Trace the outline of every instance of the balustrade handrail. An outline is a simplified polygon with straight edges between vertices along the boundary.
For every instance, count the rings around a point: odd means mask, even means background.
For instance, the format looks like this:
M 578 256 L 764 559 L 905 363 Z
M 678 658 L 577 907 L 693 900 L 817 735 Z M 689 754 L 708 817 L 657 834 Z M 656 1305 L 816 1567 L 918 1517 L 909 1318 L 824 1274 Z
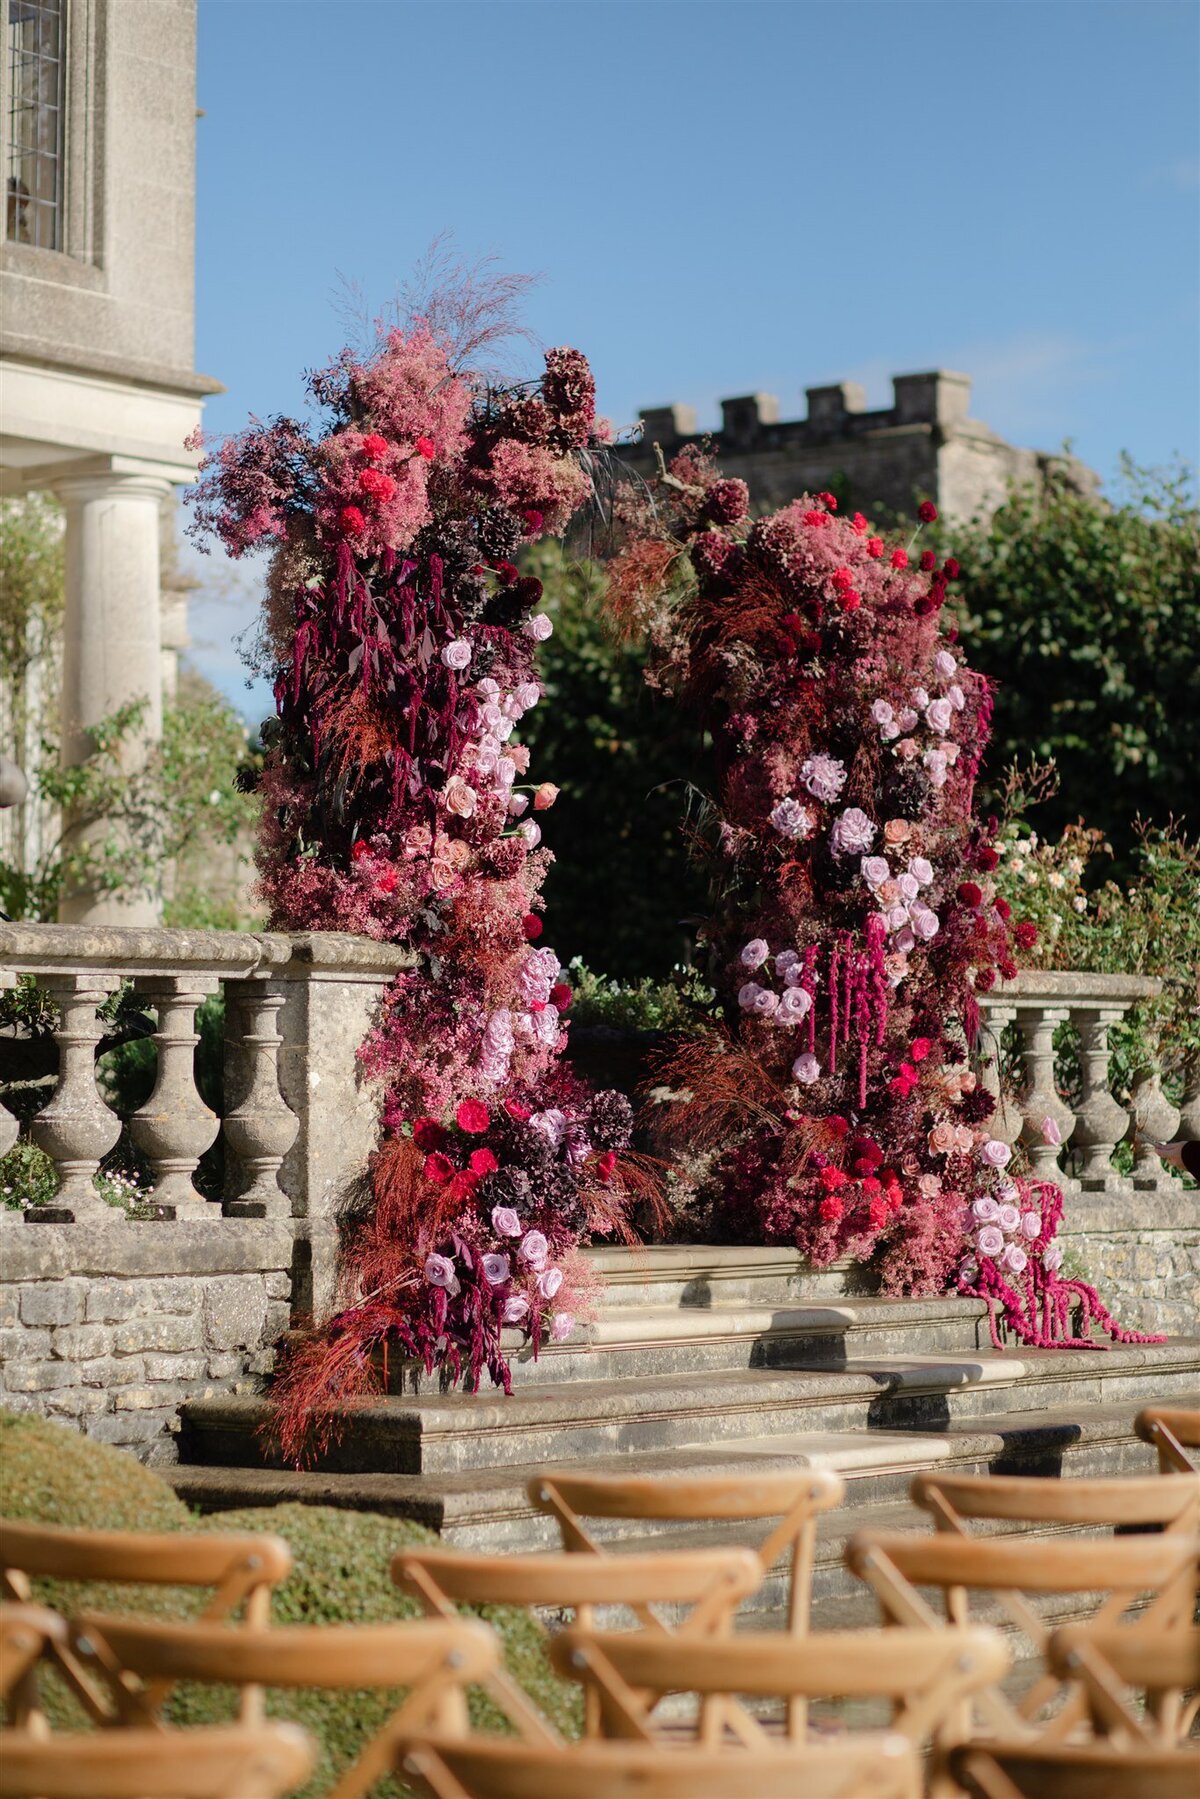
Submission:
M 100 927 L 19 922 L 0 924 L 0 969 L 39 974 L 96 970 L 130 976 L 146 972 L 211 972 L 223 978 L 248 978 L 256 973 L 284 969 L 289 965 L 335 969 L 369 968 L 373 973 L 399 972 L 413 965 L 415 954 L 406 947 L 379 942 L 369 937 L 332 932 L 279 933 L 110 926 Z

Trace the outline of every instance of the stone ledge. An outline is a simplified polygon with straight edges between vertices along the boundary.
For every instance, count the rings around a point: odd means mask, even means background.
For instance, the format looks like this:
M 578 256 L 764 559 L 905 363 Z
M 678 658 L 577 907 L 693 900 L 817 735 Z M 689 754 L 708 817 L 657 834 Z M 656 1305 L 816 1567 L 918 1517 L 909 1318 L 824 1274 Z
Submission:
M 157 1223 L 124 1221 L 94 1226 L 74 1224 L 27 1225 L 24 1220 L 0 1222 L 0 1280 L 6 1283 L 57 1279 L 67 1276 L 107 1276 L 134 1278 L 181 1274 L 209 1275 L 289 1271 L 292 1259 L 293 1235 L 286 1221 L 223 1218 L 214 1205 L 214 1218 Z
M 1162 984 L 1157 978 L 1137 975 L 1119 975 L 1073 970 L 1024 970 L 1013 981 L 1003 983 L 980 1000 L 984 1013 L 998 1007 L 1036 1002 L 1085 1006 L 1090 1003 L 1099 1006 L 1125 1004 L 1154 997 L 1161 992 Z
M 1059 1233 L 1068 1236 L 1093 1235 L 1141 1236 L 1159 1233 L 1200 1232 L 1200 1189 L 1189 1192 L 1182 1189 L 1176 1192 L 1122 1193 L 1111 1197 L 1087 1194 L 1068 1196 Z

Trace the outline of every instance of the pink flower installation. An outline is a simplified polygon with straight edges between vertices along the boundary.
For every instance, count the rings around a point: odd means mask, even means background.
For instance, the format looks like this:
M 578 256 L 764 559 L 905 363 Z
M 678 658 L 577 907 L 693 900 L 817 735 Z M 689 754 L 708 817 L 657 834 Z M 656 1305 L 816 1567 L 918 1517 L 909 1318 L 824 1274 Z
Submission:
M 1084 1341 L 1069 1329 L 1070 1310 L 1130 1341 L 1085 1282 L 1061 1279 L 1056 1234 L 1062 1194 L 1036 1180 L 991 1125 L 996 1104 L 970 1067 L 981 1023 L 977 994 L 1017 974 L 1016 953 L 1037 935 L 995 893 L 995 821 L 978 822 L 971 803 L 993 704 L 987 680 L 968 668 L 939 615 L 958 565 L 886 545 L 861 515 L 839 519 L 832 496 L 805 497 L 767 518 L 728 517 L 718 470 L 691 448 L 675 458 L 653 498 L 631 494 L 623 505 L 629 542 L 611 568 L 611 605 L 651 632 L 654 681 L 700 717 L 717 744 L 719 773 L 711 835 L 716 913 L 704 931 L 714 979 L 727 1001 L 725 1027 L 679 1042 L 658 1076 L 676 1095 L 667 1129 L 692 1158 L 707 1150 L 710 1172 L 701 1191 L 720 1241 L 790 1241 L 820 1266 L 844 1255 L 873 1264 L 886 1291 L 928 1294 L 950 1288 L 983 1295 L 1025 1342 Z
M 530 758 L 513 733 L 541 696 L 535 648 L 551 634 L 538 580 L 521 576 L 512 559 L 521 544 L 562 525 L 588 493 L 595 392 L 586 359 L 572 349 L 548 351 L 542 381 L 504 390 L 457 367 L 450 342 L 423 323 L 386 333 L 368 356 L 347 351 L 308 382 L 320 422 L 253 424 L 206 455 L 195 497 L 196 525 L 237 557 L 261 543 L 272 549 L 263 637 L 274 674 L 277 716 L 268 735 L 258 864 L 272 929 L 353 931 L 411 947 L 415 965 L 395 981 L 360 1055 L 364 1075 L 379 1085 L 381 1136 L 342 1242 L 342 1308 L 289 1358 L 277 1383 L 281 1442 L 293 1458 L 321 1445 L 335 1425 L 333 1404 L 386 1385 L 388 1350 L 476 1386 L 484 1372 L 509 1389 L 505 1328 L 561 1342 L 588 1301 L 575 1244 L 592 1233 L 627 1235 L 621 1155 L 630 1142 L 631 1106 L 620 1093 L 591 1093 L 560 1062 L 570 992 L 554 951 L 540 946 L 540 889 L 550 859 L 512 786 Z M 552 805 L 558 789 L 546 781 L 533 790 L 538 812 Z

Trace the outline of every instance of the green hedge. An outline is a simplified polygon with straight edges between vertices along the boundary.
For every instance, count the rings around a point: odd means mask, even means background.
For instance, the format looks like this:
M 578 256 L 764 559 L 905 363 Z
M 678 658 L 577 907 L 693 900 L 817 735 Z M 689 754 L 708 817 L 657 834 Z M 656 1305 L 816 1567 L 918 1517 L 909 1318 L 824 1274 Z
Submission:
M 408 1521 L 335 1508 L 289 1505 L 229 1511 L 199 1521 L 160 1478 L 128 1455 L 36 1417 L 0 1413 L 0 1514 L 47 1523 L 101 1529 L 250 1531 L 281 1535 L 292 1546 L 293 1574 L 274 1591 L 273 1618 L 278 1625 L 386 1622 L 418 1616 L 418 1607 L 394 1588 L 387 1570 L 398 1548 L 437 1542 L 433 1533 Z M 322 1751 L 315 1780 L 304 1791 L 305 1799 L 322 1795 L 399 1702 L 400 1694 L 270 1691 L 269 1715 L 300 1723 L 316 1737 Z M 477 1612 L 501 1634 L 510 1671 L 552 1721 L 567 1734 L 577 1734 L 582 1720 L 578 1690 L 558 1681 L 549 1664 L 544 1630 L 527 1614 L 514 1608 L 482 1607 Z M 204 1596 L 178 1590 L 41 1582 L 35 1596 L 58 1609 L 87 1606 L 157 1617 L 193 1616 Z M 190 1686 L 178 1689 L 167 1712 L 172 1723 L 214 1723 L 233 1716 L 233 1690 Z M 47 1676 L 48 1709 L 55 1724 L 77 1726 L 83 1721 L 68 1695 Z M 504 1718 L 482 1693 L 471 1694 L 471 1717 L 478 1729 L 504 1729 Z M 376 1790 L 391 1799 L 407 1790 L 389 1780 Z

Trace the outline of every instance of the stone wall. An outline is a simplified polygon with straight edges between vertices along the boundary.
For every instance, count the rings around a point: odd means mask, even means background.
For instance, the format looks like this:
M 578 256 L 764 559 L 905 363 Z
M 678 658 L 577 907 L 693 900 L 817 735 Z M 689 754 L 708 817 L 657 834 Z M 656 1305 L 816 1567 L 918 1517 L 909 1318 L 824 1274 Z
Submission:
M 1104 1301 L 1126 1328 L 1185 1336 L 1200 1335 L 1200 1195 L 1179 1185 L 1176 1193 L 1159 1189 L 1118 1198 L 1075 1194 L 1068 1197 L 1059 1239 L 1069 1258 L 1067 1272 L 1080 1272 L 1095 1285 Z
M 175 1461 L 179 1406 L 187 1397 L 255 1390 L 274 1362 L 273 1346 L 290 1321 L 292 1234 L 287 1222 L 252 1219 L 143 1223 L 118 1218 L 106 1226 L 28 1225 L 20 1217 L 0 1223 L 0 1406 L 15 1410 L 35 1410 L 155 1462 Z
M 932 499 L 950 522 L 991 515 L 1002 502 L 1010 483 L 1043 481 L 1050 463 L 1086 492 L 1098 487 L 1097 477 L 1077 460 L 1013 446 L 982 422 L 969 416 L 971 377 L 943 370 L 893 377 L 893 406 L 868 410 L 864 389 L 852 382 L 807 389 L 807 417 L 784 421 L 776 396 L 760 393 L 721 401 L 721 429 L 698 434 L 693 408 L 675 404 L 642 409 L 642 443 L 618 447 L 617 455 L 646 479 L 653 478 L 655 443 L 668 458 L 687 443 L 704 437 L 726 476 L 745 479 L 755 504 L 765 509 L 785 505 L 802 493 L 837 485 L 844 503 L 877 517 L 890 512 L 911 516 L 920 500 Z

